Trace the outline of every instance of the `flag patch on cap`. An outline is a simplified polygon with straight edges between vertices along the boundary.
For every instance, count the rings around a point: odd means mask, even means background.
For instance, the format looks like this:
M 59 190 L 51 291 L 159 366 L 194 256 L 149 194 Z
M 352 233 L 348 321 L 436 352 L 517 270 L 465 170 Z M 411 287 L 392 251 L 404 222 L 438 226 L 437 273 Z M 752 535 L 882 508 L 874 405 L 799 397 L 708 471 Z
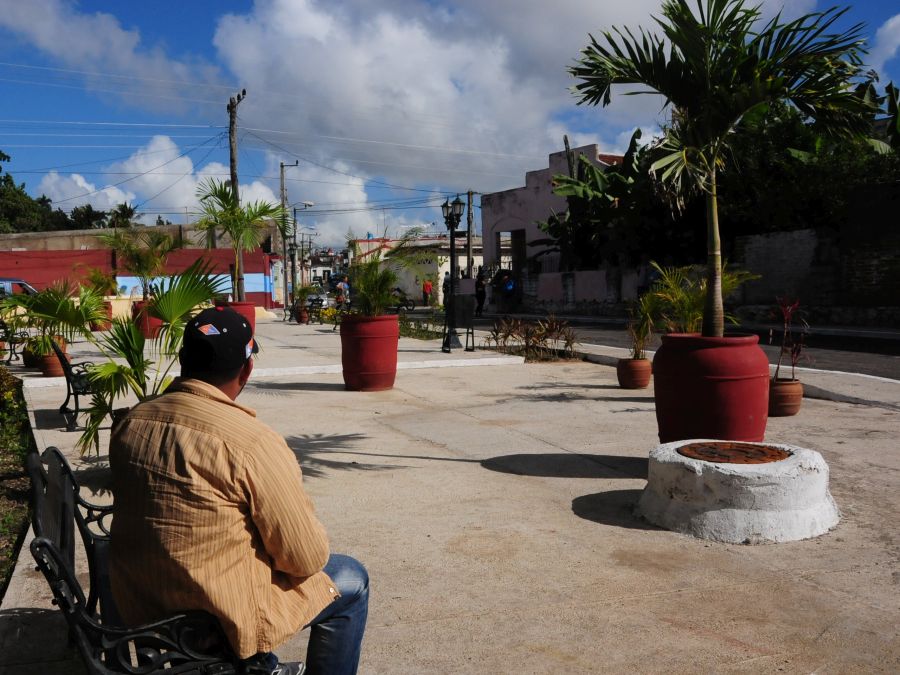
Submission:
M 245 358 L 249 359 L 251 355 L 253 352 L 254 345 L 254 341 L 252 338 L 247 344 L 245 350 Z
M 205 324 L 199 327 L 198 330 L 205 335 L 219 335 L 220 331 L 212 324 Z

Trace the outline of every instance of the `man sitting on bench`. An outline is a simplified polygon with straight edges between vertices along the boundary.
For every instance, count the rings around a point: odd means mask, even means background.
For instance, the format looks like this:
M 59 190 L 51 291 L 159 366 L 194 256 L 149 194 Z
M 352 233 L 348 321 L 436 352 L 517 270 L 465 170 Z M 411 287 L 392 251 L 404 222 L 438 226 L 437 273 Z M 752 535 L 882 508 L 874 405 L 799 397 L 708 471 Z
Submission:
M 218 618 L 236 654 L 247 663 L 247 671 L 289 675 L 305 672 L 303 663 L 279 663 L 272 651 L 298 630 L 311 625 L 307 657 L 309 675 L 356 673 L 367 615 L 369 581 L 364 567 L 352 557 L 330 554 L 326 534 L 303 487 L 300 465 L 282 437 L 235 401 L 250 376 L 257 345 L 247 322 L 230 308 L 213 308 L 201 312 L 186 325 L 180 358 L 182 373 L 161 396 L 135 406 L 115 428 L 109 448 L 116 510 L 111 531 L 110 579 L 114 598 L 124 620 L 131 625 L 163 618 L 179 610 L 204 609 Z

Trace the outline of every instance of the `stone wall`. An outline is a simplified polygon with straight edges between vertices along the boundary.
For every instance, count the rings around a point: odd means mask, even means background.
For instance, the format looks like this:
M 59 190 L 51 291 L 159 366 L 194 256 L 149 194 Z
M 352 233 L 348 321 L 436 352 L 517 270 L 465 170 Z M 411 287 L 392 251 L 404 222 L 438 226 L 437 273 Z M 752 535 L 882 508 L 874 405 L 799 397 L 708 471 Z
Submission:
M 791 296 L 800 300 L 810 322 L 822 325 L 846 325 L 884 327 L 900 327 L 900 234 L 880 223 L 856 224 L 840 232 L 824 232 L 810 229 L 740 237 L 736 240 L 732 263 L 761 275 L 761 279 L 746 284 L 741 293 L 741 303 L 747 307 L 741 314 L 746 318 L 764 319 L 765 308 L 773 306 L 777 296 Z

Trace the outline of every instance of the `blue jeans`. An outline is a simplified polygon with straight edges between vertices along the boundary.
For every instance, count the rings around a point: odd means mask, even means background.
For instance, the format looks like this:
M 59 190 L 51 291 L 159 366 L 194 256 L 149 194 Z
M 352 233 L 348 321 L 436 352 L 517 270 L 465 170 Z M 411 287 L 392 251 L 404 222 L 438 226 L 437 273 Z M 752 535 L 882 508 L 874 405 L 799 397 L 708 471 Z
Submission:
M 312 629 L 307 649 L 306 666 L 308 675 L 355 675 L 360 658 L 361 646 L 367 618 L 369 578 L 366 569 L 354 558 L 339 554 L 331 554 L 323 570 L 332 580 L 340 596 L 328 606 L 307 625 Z M 278 657 L 272 652 L 259 654 L 246 661 L 265 665 L 271 671 L 278 663 Z
M 309 623 L 311 633 L 308 645 L 306 663 L 308 675 L 354 675 L 357 671 L 368 610 L 369 577 L 364 566 L 352 557 L 339 554 L 331 554 L 323 570 L 334 582 L 340 597 L 329 605 Z

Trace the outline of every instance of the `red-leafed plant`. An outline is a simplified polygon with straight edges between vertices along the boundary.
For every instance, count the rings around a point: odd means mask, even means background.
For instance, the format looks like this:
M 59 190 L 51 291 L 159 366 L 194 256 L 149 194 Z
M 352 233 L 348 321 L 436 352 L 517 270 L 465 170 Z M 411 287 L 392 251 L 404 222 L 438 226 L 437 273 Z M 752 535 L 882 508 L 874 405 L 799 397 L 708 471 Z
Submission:
M 786 297 L 775 297 L 778 304 L 776 312 L 780 312 L 783 328 L 780 352 L 773 380 L 778 380 L 781 366 L 786 355 L 790 355 L 791 371 L 791 380 L 796 380 L 795 369 L 801 357 L 809 327 L 807 322 L 803 319 L 799 299 L 790 299 Z M 795 334 L 793 328 L 793 323 L 796 318 L 801 325 L 801 330 Z

